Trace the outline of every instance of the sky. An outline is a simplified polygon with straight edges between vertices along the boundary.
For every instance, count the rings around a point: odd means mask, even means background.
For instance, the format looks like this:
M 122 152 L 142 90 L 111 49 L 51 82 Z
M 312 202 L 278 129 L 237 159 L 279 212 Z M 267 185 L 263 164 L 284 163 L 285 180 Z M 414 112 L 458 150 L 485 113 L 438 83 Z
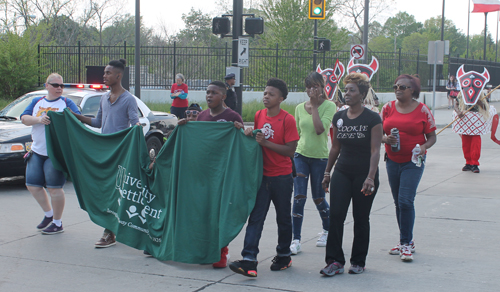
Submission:
M 150 0 L 140 0 L 141 4 L 141 14 L 145 22 L 148 27 L 158 27 L 162 24 L 167 27 L 170 32 L 175 32 L 183 28 L 182 14 L 188 14 L 191 8 L 200 9 L 204 12 L 212 15 L 217 16 L 216 0 L 194 0 L 172 1 Z M 427 19 L 431 17 L 435 17 L 442 14 L 442 0 L 395 0 L 396 6 L 391 10 L 384 13 L 385 18 L 377 19 L 383 24 L 386 18 L 394 15 L 399 11 L 405 11 L 415 16 L 416 20 L 423 23 Z M 447 0 L 445 3 L 445 19 L 451 19 L 460 30 L 467 35 L 468 9 L 469 0 Z M 470 13 L 470 34 L 480 34 L 484 27 L 485 18 L 483 13 Z M 488 31 L 495 39 L 497 32 L 497 23 L 499 18 L 497 12 L 488 13 Z M 126 5 L 125 10 L 133 15 L 135 14 L 135 0 L 125 0 Z M 473 6 L 472 0 L 469 7 L 472 12 Z

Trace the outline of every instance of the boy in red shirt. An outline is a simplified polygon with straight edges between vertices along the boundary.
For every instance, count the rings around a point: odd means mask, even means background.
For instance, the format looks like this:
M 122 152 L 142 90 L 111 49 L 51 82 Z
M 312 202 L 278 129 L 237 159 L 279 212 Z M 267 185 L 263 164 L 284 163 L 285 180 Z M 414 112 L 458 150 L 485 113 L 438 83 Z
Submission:
M 272 200 L 276 210 L 276 219 L 278 226 L 278 245 L 276 249 L 277 253 L 271 266 L 272 271 L 284 270 L 291 266 L 291 256 L 290 246 L 292 238 L 291 202 L 293 185 L 291 156 L 293 157 L 299 138 L 295 118 L 280 108 L 280 104 L 287 98 L 288 90 L 285 81 L 275 78 L 270 78 L 267 83 L 264 93 L 263 102 L 266 108 L 255 113 L 254 128 L 248 128 L 244 131 L 247 136 L 252 136 L 253 129 L 258 129 L 262 131 L 255 135 L 256 141 L 262 146 L 263 160 L 263 179 L 256 198 L 255 206 L 248 220 L 244 242 L 244 247 L 242 252 L 243 260 L 232 262 L 230 265 L 231 271 L 250 277 L 257 277 L 257 255 L 259 251 L 258 247 L 266 216 Z

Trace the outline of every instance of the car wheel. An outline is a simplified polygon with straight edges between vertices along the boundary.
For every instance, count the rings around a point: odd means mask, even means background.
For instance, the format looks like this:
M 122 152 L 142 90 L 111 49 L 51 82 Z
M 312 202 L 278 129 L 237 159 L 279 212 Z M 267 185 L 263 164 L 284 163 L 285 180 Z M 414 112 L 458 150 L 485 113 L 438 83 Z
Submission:
M 146 142 L 148 150 L 148 154 L 153 148 L 155 150 L 155 154 L 156 156 L 159 152 L 162 146 L 162 141 L 161 143 L 160 139 L 155 136 L 151 136 L 147 138 Z

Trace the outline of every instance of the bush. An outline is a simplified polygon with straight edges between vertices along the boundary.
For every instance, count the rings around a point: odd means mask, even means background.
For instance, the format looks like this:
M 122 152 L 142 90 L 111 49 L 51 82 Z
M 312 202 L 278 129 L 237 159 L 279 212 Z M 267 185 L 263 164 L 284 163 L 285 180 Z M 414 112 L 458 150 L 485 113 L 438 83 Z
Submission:
M 21 36 L 10 33 L 0 36 L 0 96 L 5 99 L 14 99 L 32 90 L 37 85 L 38 79 L 38 55 L 36 45 L 32 45 L 28 34 Z

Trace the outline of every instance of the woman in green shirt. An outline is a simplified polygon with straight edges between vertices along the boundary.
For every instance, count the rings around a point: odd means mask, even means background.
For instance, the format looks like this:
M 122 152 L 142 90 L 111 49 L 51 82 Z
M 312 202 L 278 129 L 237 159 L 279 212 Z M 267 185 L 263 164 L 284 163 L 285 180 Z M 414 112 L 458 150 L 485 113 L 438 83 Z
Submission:
M 328 159 L 329 152 L 327 144 L 327 134 L 333 117 L 336 111 L 336 107 L 335 103 L 328 100 L 324 89 L 325 85 L 323 77 L 318 72 L 313 72 L 305 79 L 305 83 L 309 100 L 298 105 L 295 110 L 295 116 L 297 125 L 297 129 L 300 137 L 294 158 L 297 175 L 294 179 L 294 197 L 292 214 L 293 230 L 293 240 L 290 247 L 292 254 L 296 254 L 301 251 L 301 230 L 304 213 L 304 207 L 307 197 L 307 187 L 310 176 L 311 184 L 312 197 L 322 220 L 322 230 L 315 246 L 325 247 L 329 226 L 329 205 L 325 198 L 325 192 L 321 185 Z

